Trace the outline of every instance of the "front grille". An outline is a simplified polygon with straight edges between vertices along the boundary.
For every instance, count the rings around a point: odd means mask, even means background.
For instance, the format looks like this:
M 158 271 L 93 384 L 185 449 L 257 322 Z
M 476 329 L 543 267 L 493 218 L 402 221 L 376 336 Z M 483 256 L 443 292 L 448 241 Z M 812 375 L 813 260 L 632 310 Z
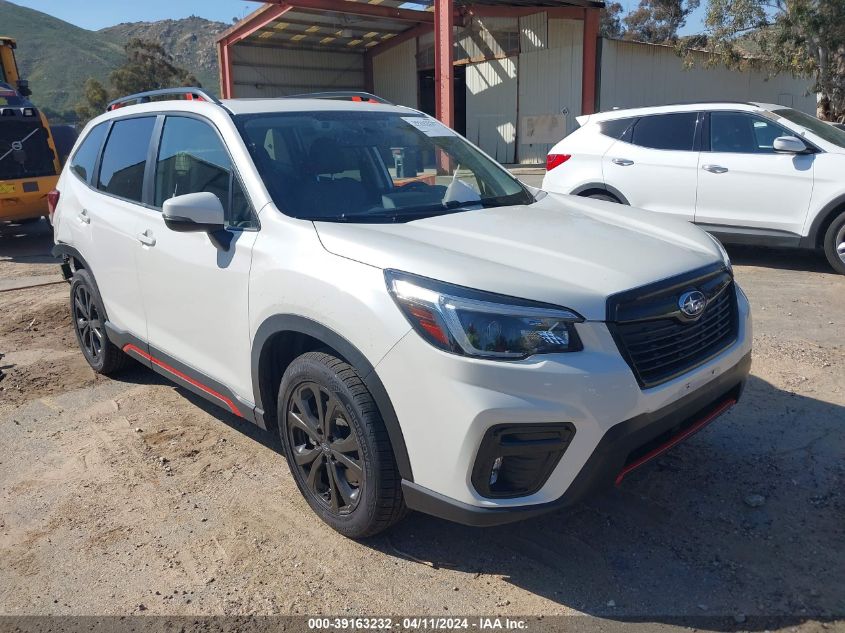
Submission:
M 611 298 L 610 311 L 608 324 L 623 356 L 643 388 L 653 387 L 689 371 L 714 357 L 736 340 L 738 328 L 736 290 L 730 273 L 719 266 L 718 270 L 704 270 Z M 678 307 L 678 300 L 681 294 L 691 290 L 701 290 L 707 299 L 706 309 L 695 321 L 685 317 Z

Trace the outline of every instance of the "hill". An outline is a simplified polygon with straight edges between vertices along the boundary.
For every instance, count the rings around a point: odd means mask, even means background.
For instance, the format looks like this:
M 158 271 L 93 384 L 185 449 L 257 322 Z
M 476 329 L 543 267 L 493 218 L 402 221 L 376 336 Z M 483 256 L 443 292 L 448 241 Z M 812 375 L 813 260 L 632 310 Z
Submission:
M 154 22 L 125 23 L 97 32 L 121 45 L 129 39 L 138 38 L 160 42 L 167 52 L 173 56 L 176 65 L 191 70 L 205 88 L 219 94 L 218 58 L 215 41 L 218 35 L 231 26 L 223 23 L 211 21 L 195 16 L 179 20 L 166 20 Z
M 128 38 L 140 37 L 161 42 L 179 66 L 185 67 L 195 74 L 204 87 L 215 92 L 219 90 L 217 74 L 217 55 L 214 43 L 215 36 L 229 26 L 197 17 L 148 23 L 127 23 L 97 31 L 83 29 L 44 13 L 20 6 L 6 0 L 0 0 L 0 32 L 18 40 L 17 58 L 23 77 L 29 80 L 33 93 L 33 101 L 55 119 L 67 119 L 81 98 L 85 82 L 90 76 L 106 83 L 111 72 L 124 61 L 123 46 Z
M 71 110 L 80 99 L 85 81 L 92 76 L 102 81 L 106 79 L 111 70 L 119 66 L 123 58 L 121 46 L 114 41 L 50 16 L 41 12 L 19 6 L 4 0 L 0 0 L 0 29 L 4 34 L 18 40 L 17 60 L 23 77 L 29 80 L 33 93 L 33 101 L 42 108 L 60 112 Z

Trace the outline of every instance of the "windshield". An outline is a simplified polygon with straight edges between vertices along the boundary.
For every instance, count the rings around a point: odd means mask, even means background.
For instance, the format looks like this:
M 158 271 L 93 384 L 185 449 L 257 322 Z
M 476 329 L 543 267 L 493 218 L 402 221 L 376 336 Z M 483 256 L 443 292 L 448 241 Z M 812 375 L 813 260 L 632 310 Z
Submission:
M 7 180 L 55 175 L 54 155 L 48 143 L 48 134 L 38 118 L 2 117 L 0 121 L 0 180 Z
M 238 124 L 259 171 L 277 207 L 292 217 L 324 221 L 369 222 L 404 222 L 431 216 L 515 204 L 531 204 L 534 200 L 530 193 L 502 167 L 482 154 L 454 132 L 433 119 L 421 115 L 398 113 L 333 111 L 265 114 L 238 117 Z
M 828 142 L 845 149 L 845 132 L 817 118 L 796 110 L 786 108 L 771 111 L 774 114 L 802 127 Z

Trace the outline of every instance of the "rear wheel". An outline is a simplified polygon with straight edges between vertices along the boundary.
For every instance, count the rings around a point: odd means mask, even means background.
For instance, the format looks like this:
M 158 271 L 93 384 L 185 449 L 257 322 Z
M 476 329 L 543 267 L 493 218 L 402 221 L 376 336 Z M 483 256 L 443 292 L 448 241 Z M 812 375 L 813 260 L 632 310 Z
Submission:
M 842 212 L 838 217 L 833 220 L 825 235 L 824 244 L 824 248 L 825 254 L 831 266 L 840 274 L 845 274 L 845 212 Z
M 74 330 L 81 350 L 92 369 L 99 374 L 110 375 L 119 371 L 125 367 L 129 359 L 122 351 L 109 340 L 105 324 L 105 313 L 101 299 L 89 273 L 83 269 L 75 272 L 71 282 L 71 311 Z
M 593 199 L 611 202 L 616 203 L 621 203 L 616 197 L 609 193 L 593 192 L 584 197 L 587 197 Z
M 359 539 L 374 535 L 390 527 L 404 516 L 405 508 L 401 492 L 401 481 L 384 424 L 372 397 L 355 369 L 343 361 L 327 353 L 309 351 L 292 362 L 281 380 L 278 402 L 279 431 L 290 469 L 299 489 L 315 513 L 331 527 L 347 537 Z

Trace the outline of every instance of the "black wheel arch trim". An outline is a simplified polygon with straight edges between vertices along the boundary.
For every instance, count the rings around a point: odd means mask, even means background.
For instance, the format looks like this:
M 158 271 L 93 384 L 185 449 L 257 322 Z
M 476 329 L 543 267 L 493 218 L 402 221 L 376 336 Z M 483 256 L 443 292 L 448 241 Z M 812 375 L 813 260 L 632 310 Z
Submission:
M 581 195 L 585 192 L 593 190 L 602 190 L 615 197 L 623 204 L 627 206 L 631 206 L 627 199 L 619 190 L 612 186 L 601 182 L 592 182 L 579 186 L 571 192 L 571 195 Z
M 819 213 L 817 213 L 811 224 L 808 235 L 801 240 L 801 246 L 814 249 L 823 246 L 822 241 L 825 235 L 821 228 L 828 226 L 828 220 L 833 221 L 838 214 L 837 212 L 845 212 L 845 193 L 838 196 L 825 205 Z
M 487 527 L 510 523 L 534 517 L 568 507 L 590 495 L 613 486 L 631 451 L 672 428 L 683 420 L 696 416 L 726 399 L 739 401 L 752 365 L 750 351 L 731 368 L 700 389 L 656 411 L 644 413 L 614 425 L 604 435 L 573 482 L 558 499 L 545 503 L 530 505 L 487 507 L 473 505 L 450 498 L 413 482 L 402 480 L 403 495 L 408 508 L 461 524 L 477 527 Z
M 52 256 L 62 260 L 61 268 L 64 279 L 70 281 L 73 274 L 68 262 L 70 258 L 78 260 L 89 273 L 94 281 L 96 287 L 96 280 L 90 266 L 85 259 L 77 249 L 65 243 L 60 242 L 55 244 L 51 251 Z
M 275 420 L 276 402 L 265 402 L 261 373 L 262 365 L 262 357 L 267 343 L 275 335 L 289 332 L 305 335 L 315 339 L 333 349 L 357 370 L 374 399 L 385 424 L 400 474 L 404 480 L 413 481 L 411 465 L 404 438 L 398 418 L 389 396 L 374 367 L 362 352 L 349 341 L 333 330 L 309 318 L 297 315 L 286 314 L 270 316 L 258 327 L 253 341 L 251 363 L 253 390 L 257 414 L 264 418 L 271 416 Z

